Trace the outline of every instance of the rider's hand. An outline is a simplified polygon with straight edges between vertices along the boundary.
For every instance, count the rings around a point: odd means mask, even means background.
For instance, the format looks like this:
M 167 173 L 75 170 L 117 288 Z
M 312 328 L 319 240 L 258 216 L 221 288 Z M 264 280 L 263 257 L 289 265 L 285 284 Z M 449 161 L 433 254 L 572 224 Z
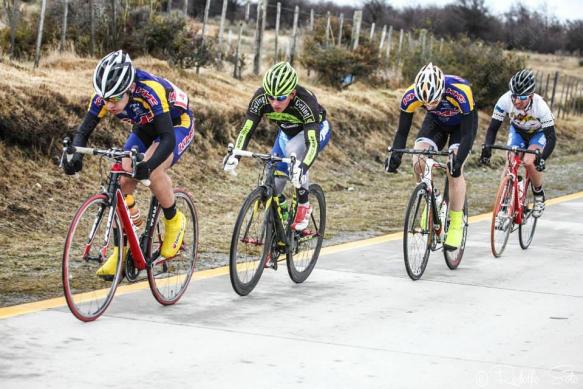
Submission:
M 149 166 L 148 161 L 142 161 L 137 164 L 135 168 L 135 173 L 134 178 L 137 180 L 146 180 L 149 178 L 151 171 Z
M 78 153 L 74 153 L 71 159 L 69 160 L 65 157 L 62 165 L 64 172 L 68 175 L 73 175 L 82 170 L 83 164 L 83 160 L 82 155 Z
M 448 171 L 452 177 L 456 178 L 461 176 L 462 162 L 458 160 L 455 156 L 451 157 L 447 164 Z
M 489 165 L 490 163 L 491 153 L 492 155 L 491 150 L 489 147 L 483 147 L 481 153 L 480 160 L 480 164 L 485 165 Z
M 385 171 L 391 173 L 396 173 L 401 163 L 401 155 L 396 153 L 392 153 L 391 156 L 386 158 L 385 161 Z
M 304 166 L 301 162 L 296 160 L 296 161 L 292 169 L 291 181 L 293 186 L 296 188 L 300 188 L 303 183 L 305 182 L 305 178 L 304 171 L 305 170 Z
M 537 156 L 535 160 L 535 166 L 537 171 L 539 172 L 543 172 L 545 169 L 545 161 L 541 156 Z
M 237 166 L 239 162 L 239 159 L 235 156 L 231 154 L 229 154 L 223 159 L 223 163 L 224 171 L 234 173 Z

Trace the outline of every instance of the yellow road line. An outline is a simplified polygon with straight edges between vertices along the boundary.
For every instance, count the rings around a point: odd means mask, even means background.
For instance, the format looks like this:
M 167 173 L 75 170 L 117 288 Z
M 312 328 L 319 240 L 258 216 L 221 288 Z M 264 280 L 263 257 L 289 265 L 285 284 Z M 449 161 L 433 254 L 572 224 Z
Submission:
M 27 303 L 3 308 L 0 308 L 0 319 L 8 318 L 49 309 L 66 306 L 66 302 L 64 297 L 60 297 L 31 303 Z M 403 234 L 399 232 L 371 238 L 326 247 L 321 250 L 320 255 L 328 255 L 344 251 L 350 250 L 401 239 Z M 229 270 L 228 266 L 221 267 L 197 272 L 193 274 L 193 281 L 216 277 L 228 274 Z M 124 295 L 149 288 L 148 281 L 143 281 L 132 284 L 119 286 L 116 295 Z M 557 197 L 546 201 L 546 205 L 552 205 L 583 198 L 583 192 L 578 192 L 573 194 Z M 492 216 L 491 212 L 470 217 L 468 222 L 473 223 L 485 220 L 490 220 Z

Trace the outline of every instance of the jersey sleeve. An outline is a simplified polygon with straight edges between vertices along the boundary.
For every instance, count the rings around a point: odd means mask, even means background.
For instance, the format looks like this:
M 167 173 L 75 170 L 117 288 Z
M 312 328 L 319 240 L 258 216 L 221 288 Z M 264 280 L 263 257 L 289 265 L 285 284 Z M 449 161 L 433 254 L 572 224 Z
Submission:
M 459 109 L 460 113 L 465 115 L 471 113 L 475 108 L 475 103 L 472 90 L 470 86 L 466 84 L 460 83 L 453 83 L 447 87 L 445 93 L 448 100 L 455 106 Z
M 555 125 L 553 115 L 548 105 L 542 98 L 543 97 L 538 97 L 536 102 L 537 110 L 536 115 L 537 113 L 537 119 L 540 121 L 542 129 L 552 127 Z
M 512 104 L 509 93 L 506 93 L 499 98 L 495 106 L 491 118 L 502 122 L 510 110 L 509 104 Z
M 237 138 L 235 146 L 238 149 L 245 149 L 250 140 L 251 137 L 263 115 L 266 104 L 268 104 L 267 98 L 262 88 L 259 88 L 255 93 L 250 102 L 246 114 L 246 118 Z
M 406 91 L 403 96 L 401 102 L 400 109 L 405 112 L 412 113 L 422 105 L 415 95 L 414 88 L 414 84 L 412 84 Z
M 101 97 L 96 94 L 94 94 L 89 104 L 88 111 L 90 113 L 99 119 L 103 118 L 106 115 L 107 111 L 105 107 L 105 102 L 102 97 Z
M 166 90 L 162 84 L 154 80 L 146 80 L 140 82 L 136 87 L 136 92 L 147 104 L 154 115 L 157 116 L 170 111 L 170 105 Z

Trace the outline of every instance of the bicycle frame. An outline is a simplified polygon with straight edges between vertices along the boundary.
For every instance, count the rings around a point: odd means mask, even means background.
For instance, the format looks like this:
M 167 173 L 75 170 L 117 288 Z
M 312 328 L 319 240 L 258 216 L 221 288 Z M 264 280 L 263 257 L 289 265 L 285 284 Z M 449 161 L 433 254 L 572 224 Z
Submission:
M 538 150 L 532 150 L 515 147 L 497 145 L 487 146 L 488 148 L 507 151 L 507 164 L 503 176 L 509 176 L 512 181 L 512 185 L 514 193 L 512 204 L 513 219 L 515 224 L 520 225 L 523 223 L 524 211 L 530 178 L 528 171 L 525 168 L 525 175 L 523 179 L 524 185 L 522 196 L 519 196 L 518 180 L 518 171 L 523 162 L 523 157 L 525 153 L 537 155 L 541 152 Z

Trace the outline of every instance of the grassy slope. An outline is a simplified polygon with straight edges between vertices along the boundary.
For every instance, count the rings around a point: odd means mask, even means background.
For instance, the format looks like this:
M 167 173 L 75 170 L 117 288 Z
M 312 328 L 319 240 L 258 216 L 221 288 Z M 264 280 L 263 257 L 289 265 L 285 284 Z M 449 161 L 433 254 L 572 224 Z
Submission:
M 72 132 L 81 119 L 91 92 L 90 79 L 95 60 L 81 59 L 72 55 L 58 56 L 48 57 L 42 70 L 31 71 L 28 65 L 0 63 L 0 74 L 11 75 L 0 79 L 0 122 L 0 247 L 0 306 L 60 294 L 60 256 L 68 222 L 82 199 L 99 189 L 99 163 L 94 159 L 86 159 L 85 170 L 78 178 L 65 177 L 56 166 L 59 139 Z M 387 145 L 393 136 L 398 116 L 398 100 L 402 91 L 371 89 L 358 84 L 343 92 L 313 86 L 310 81 L 303 83 L 313 90 L 327 109 L 334 127 L 332 142 L 315 166 L 313 179 L 321 183 L 327 193 L 328 209 L 328 243 L 396 231 L 401 228 L 404 206 L 413 182 L 408 166 L 400 174 L 388 176 L 381 171 Z M 172 70 L 165 63 L 151 59 L 139 59 L 138 66 L 168 78 L 188 92 L 197 121 L 198 133 L 194 144 L 171 174 L 177 185 L 188 188 L 194 196 L 200 215 L 202 257 L 206 266 L 224 264 L 233 224 L 243 198 L 257 182 L 258 168 L 253 162 L 244 161 L 237 179 L 221 173 L 221 161 L 227 143 L 235 138 L 249 99 L 260 81 L 252 76 L 238 82 L 226 74 L 203 69 L 198 77 L 194 72 Z M 582 170 L 569 153 L 582 145 L 583 132 L 574 130 L 582 123 L 575 119 L 561 122 L 557 158 L 550 164 L 547 185 L 551 196 L 583 189 Z M 474 168 L 478 153 L 473 153 L 467 170 L 471 214 L 487 211 L 495 194 L 499 170 Z M 121 145 L 130 129 L 114 120 L 105 120 L 92 136 L 91 144 L 100 146 Z M 262 123 L 250 148 L 268 150 L 275 134 L 274 127 Z M 147 206 L 148 192 L 141 188 L 138 202 L 144 210 Z M 485 128 L 489 116 L 483 113 L 480 129 Z M 484 134 L 481 130 L 476 145 L 481 144 Z M 416 118 L 417 126 L 423 116 L 419 114 Z

